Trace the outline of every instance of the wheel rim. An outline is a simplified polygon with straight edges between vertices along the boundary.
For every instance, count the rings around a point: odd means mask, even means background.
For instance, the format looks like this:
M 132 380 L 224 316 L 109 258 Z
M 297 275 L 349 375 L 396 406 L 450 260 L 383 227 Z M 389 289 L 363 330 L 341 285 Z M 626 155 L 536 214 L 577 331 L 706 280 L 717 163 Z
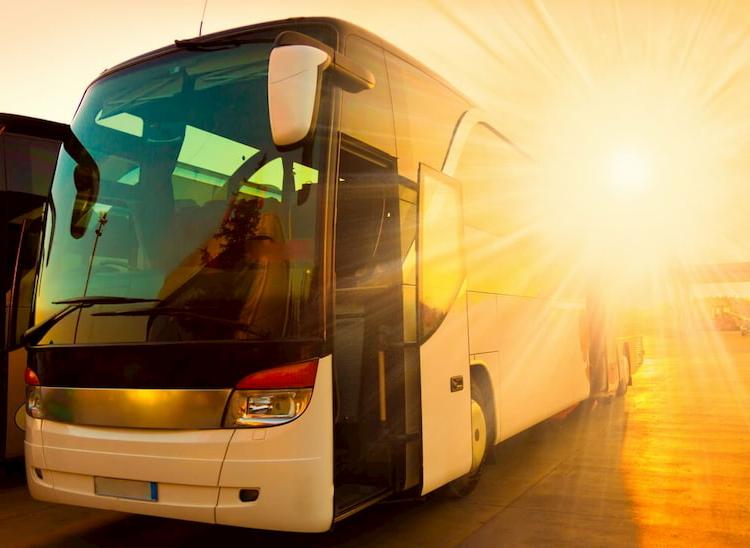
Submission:
M 482 409 L 480 405 L 476 400 L 471 400 L 471 407 L 472 445 L 472 461 L 471 472 L 475 472 L 479 467 L 484 459 L 484 455 L 486 450 L 487 440 L 487 430 L 485 417 Z

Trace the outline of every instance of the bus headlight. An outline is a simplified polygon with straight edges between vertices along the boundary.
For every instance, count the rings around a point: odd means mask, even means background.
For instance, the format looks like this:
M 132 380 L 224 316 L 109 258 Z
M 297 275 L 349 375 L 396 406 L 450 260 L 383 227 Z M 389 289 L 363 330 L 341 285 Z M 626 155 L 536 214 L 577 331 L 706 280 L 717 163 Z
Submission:
M 318 359 L 284 365 L 254 372 L 241 379 L 236 385 L 229 402 L 224 420 L 224 427 L 230 428 L 241 427 L 263 427 L 279 425 L 290 422 L 303 413 L 308 406 L 311 399 L 317 371 Z
M 263 427 L 283 424 L 293 420 L 303 413 L 308 406 L 312 395 L 312 389 L 307 388 L 279 390 L 235 390 L 231 396 L 224 422 L 224 427 Z
M 27 385 L 26 390 L 26 413 L 31 417 L 39 419 L 44 418 L 42 407 L 41 388 L 40 386 L 31 386 Z

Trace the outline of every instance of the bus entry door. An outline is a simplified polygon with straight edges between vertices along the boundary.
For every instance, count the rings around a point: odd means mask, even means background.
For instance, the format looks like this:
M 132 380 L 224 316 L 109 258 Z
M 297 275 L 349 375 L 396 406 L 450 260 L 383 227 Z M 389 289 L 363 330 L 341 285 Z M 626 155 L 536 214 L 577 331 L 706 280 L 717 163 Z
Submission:
M 472 462 L 471 396 L 466 293 L 466 272 L 464 264 L 462 198 L 461 188 L 457 181 L 422 164 L 420 171 L 418 210 L 419 225 L 418 246 L 418 282 L 421 406 L 422 414 L 422 493 L 425 494 L 469 472 Z
M 336 399 L 335 414 L 335 478 L 336 514 L 340 516 L 352 508 L 385 493 L 403 489 L 404 399 L 404 361 L 399 199 L 394 159 L 350 138 L 342 141 L 336 199 L 334 375 Z

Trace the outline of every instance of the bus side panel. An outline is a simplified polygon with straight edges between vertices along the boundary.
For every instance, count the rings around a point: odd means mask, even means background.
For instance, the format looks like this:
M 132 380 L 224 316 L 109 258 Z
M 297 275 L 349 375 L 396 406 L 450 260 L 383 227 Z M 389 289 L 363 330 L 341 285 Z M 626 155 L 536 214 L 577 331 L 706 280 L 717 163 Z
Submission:
M 24 433 L 16 424 L 16 412 L 25 404 L 25 386 L 23 377 L 26 364 L 26 351 L 22 349 L 17 349 L 8 353 L 7 385 L 5 458 L 10 458 L 23 456 L 24 444 Z
M 468 347 L 467 303 L 464 285 L 437 331 L 420 347 L 420 361 L 422 421 L 423 467 L 423 495 L 469 472 L 472 458 L 471 447 L 471 397 Z M 453 391 L 451 380 L 455 377 L 462 377 L 464 389 Z
M 494 444 L 499 443 L 500 425 L 502 421 L 500 405 L 500 388 L 503 382 L 498 340 L 497 295 L 490 293 L 469 291 L 468 296 L 468 313 L 469 347 L 472 364 L 482 364 L 488 372 L 491 384 L 491 394 L 485 394 L 485 398 L 490 398 L 494 405 L 494 416 L 495 422 L 493 426 L 494 437 L 490 442 Z
M 579 311 L 576 306 L 544 299 L 508 296 L 469 291 L 469 336 L 472 362 L 484 364 L 489 372 L 495 408 L 495 444 L 522 430 L 587 397 L 588 393 L 588 379 L 579 336 Z
M 499 393 L 499 406 L 501 419 L 499 440 L 503 440 L 585 399 L 590 391 L 585 359 L 581 352 L 579 332 L 580 306 L 556 300 L 497 295 L 498 323 L 498 342 L 502 382 Z
M 319 360 L 317 375 L 310 406 L 299 418 L 285 425 L 259 429 L 238 429 L 230 442 L 219 481 L 220 491 L 216 514 L 216 523 L 237 526 L 299 532 L 321 532 L 330 529 L 333 518 L 333 419 L 332 358 L 328 356 Z M 256 489 L 260 491 L 257 501 L 243 503 L 240 499 L 240 489 Z

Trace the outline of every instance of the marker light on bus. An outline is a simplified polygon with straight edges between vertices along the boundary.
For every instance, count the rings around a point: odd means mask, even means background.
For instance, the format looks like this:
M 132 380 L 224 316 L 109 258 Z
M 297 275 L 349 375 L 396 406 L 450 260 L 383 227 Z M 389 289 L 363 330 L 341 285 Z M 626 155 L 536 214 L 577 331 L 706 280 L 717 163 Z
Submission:
M 26 385 L 33 386 L 40 386 L 40 381 L 36 372 L 30 368 L 26 368 L 24 374 L 24 380 Z
M 272 368 L 248 375 L 239 382 L 230 399 L 224 422 L 224 427 L 264 427 L 278 425 L 292 421 L 303 413 L 308 406 L 311 398 L 317 370 L 317 359 L 306 362 Z

